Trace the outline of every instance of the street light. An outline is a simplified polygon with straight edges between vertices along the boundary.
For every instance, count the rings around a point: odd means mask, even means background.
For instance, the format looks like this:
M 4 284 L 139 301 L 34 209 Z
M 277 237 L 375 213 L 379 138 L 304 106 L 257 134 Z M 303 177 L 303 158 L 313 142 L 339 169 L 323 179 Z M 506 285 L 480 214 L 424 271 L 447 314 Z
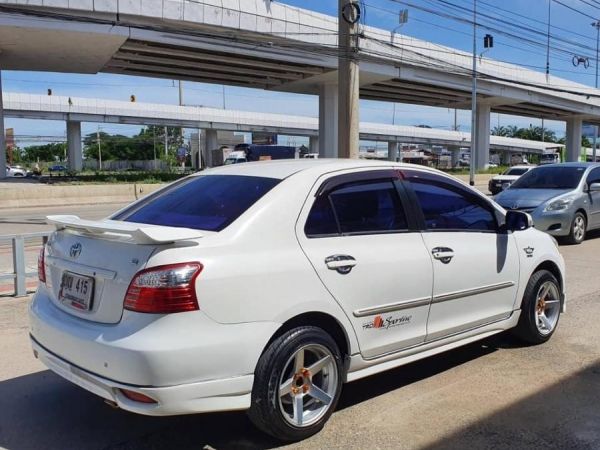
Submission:
M 599 54 L 600 32 L 600 21 L 596 21 L 592 23 L 592 26 L 596 28 L 597 32 L 596 48 L 595 81 L 595 88 L 598 89 L 598 74 Z M 593 162 L 596 162 L 597 147 L 597 143 L 599 128 L 597 123 L 594 128 L 593 155 Z
M 469 183 L 473 187 L 475 183 L 475 159 L 476 151 L 475 147 L 476 143 L 476 115 L 477 103 L 476 99 L 477 83 L 477 76 L 476 72 L 477 68 L 477 45 L 476 36 L 477 26 L 476 22 L 477 16 L 477 0 L 473 0 L 473 42 L 472 65 L 472 83 L 471 126 L 471 149 L 470 160 Z

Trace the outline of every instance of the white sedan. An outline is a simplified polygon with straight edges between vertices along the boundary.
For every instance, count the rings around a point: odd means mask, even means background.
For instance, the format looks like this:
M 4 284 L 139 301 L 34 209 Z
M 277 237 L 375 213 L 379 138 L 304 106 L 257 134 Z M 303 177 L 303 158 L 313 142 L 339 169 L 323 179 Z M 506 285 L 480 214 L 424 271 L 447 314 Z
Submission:
M 528 214 L 516 211 L 506 212 L 483 195 L 451 177 L 429 168 L 395 163 L 342 160 L 309 159 L 241 164 L 208 170 L 176 182 L 118 212 L 109 219 L 91 222 L 74 216 L 49 216 L 56 228 L 39 257 L 39 287 L 30 306 L 31 338 L 35 355 L 52 370 L 124 410 L 155 416 L 244 409 L 261 430 L 286 441 L 303 439 L 321 429 L 336 407 L 343 384 L 478 340 L 509 329 L 526 342 L 540 345 L 552 336 L 565 306 L 564 263 L 551 236 L 533 229 Z
M 28 172 L 24 169 L 18 166 L 6 166 L 6 176 L 9 177 L 26 177 Z

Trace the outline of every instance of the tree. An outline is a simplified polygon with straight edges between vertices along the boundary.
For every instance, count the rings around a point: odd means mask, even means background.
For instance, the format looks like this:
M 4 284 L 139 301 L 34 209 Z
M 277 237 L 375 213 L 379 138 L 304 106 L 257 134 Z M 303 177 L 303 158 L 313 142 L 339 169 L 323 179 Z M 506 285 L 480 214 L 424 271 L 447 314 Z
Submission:
M 50 143 L 42 145 L 37 145 L 26 147 L 21 151 L 21 156 L 23 161 L 32 162 L 40 161 L 51 162 L 65 158 L 67 147 L 67 143 Z
M 99 159 L 99 150 L 98 139 L 100 142 L 100 148 L 103 160 L 150 160 L 154 159 L 155 153 L 157 158 L 164 158 L 165 153 L 164 148 L 164 143 L 165 139 L 164 132 L 165 128 L 160 126 L 149 126 L 141 129 L 136 136 L 112 135 L 105 132 L 91 133 L 85 136 L 84 141 L 84 154 L 86 158 Z M 183 145 L 183 136 L 180 128 L 176 127 L 167 127 L 168 151 L 168 155 L 175 155 L 177 148 Z

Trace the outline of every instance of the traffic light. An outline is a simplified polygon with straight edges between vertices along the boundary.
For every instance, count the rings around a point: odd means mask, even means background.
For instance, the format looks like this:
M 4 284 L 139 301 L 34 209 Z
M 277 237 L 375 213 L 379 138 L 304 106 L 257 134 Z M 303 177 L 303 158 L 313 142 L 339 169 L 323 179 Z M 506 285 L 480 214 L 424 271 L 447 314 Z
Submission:
M 48 88 L 47 90 L 47 94 L 48 96 L 52 96 L 52 89 Z
M 136 102 L 136 96 L 132 94 L 130 97 L 130 101 L 132 102 Z

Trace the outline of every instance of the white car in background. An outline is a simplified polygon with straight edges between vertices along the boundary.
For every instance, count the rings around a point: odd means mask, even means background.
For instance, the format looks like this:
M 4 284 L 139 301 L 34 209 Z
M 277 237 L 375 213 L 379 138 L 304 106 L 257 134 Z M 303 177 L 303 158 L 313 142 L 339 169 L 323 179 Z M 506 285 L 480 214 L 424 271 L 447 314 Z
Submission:
M 28 172 L 24 169 L 18 166 L 6 166 L 6 176 L 9 177 L 26 177 Z
M 500 175 L 497 175 L 491 178 L 488 184 L 488 188 L 492 195 L 495 195 L 504 190 L 508 188 L 513 183 L 523 175 L 535 167 L 535 165 L 517 165 L 507 169 L 507 170 Z
M 50 216 L 48 220 L 57 226 L 38 259 L 39 286 L 30 306 L 31 339 L 35 355 L 50 369 L 120 408 L 137 413 L 158 416 L 229 410 L 247 410 L 252 421 L 262 430 L 284 441 L 301 440 L 319 431 L 335 409 L 343 384 L 478 340 L 509 329 L 528 343 L 540 344 L 552 337 L 565 305 L 564 263 L 552 237 L 531 227 L 531 218 L 521 211 L 506 212 L 481 193 L 443 173 L 420 166 L 359 160 L 306 159 L 230 165 L 205 171 L 176 182 L 114 214 L 110 219 L 94 221 L 71 216 Z

